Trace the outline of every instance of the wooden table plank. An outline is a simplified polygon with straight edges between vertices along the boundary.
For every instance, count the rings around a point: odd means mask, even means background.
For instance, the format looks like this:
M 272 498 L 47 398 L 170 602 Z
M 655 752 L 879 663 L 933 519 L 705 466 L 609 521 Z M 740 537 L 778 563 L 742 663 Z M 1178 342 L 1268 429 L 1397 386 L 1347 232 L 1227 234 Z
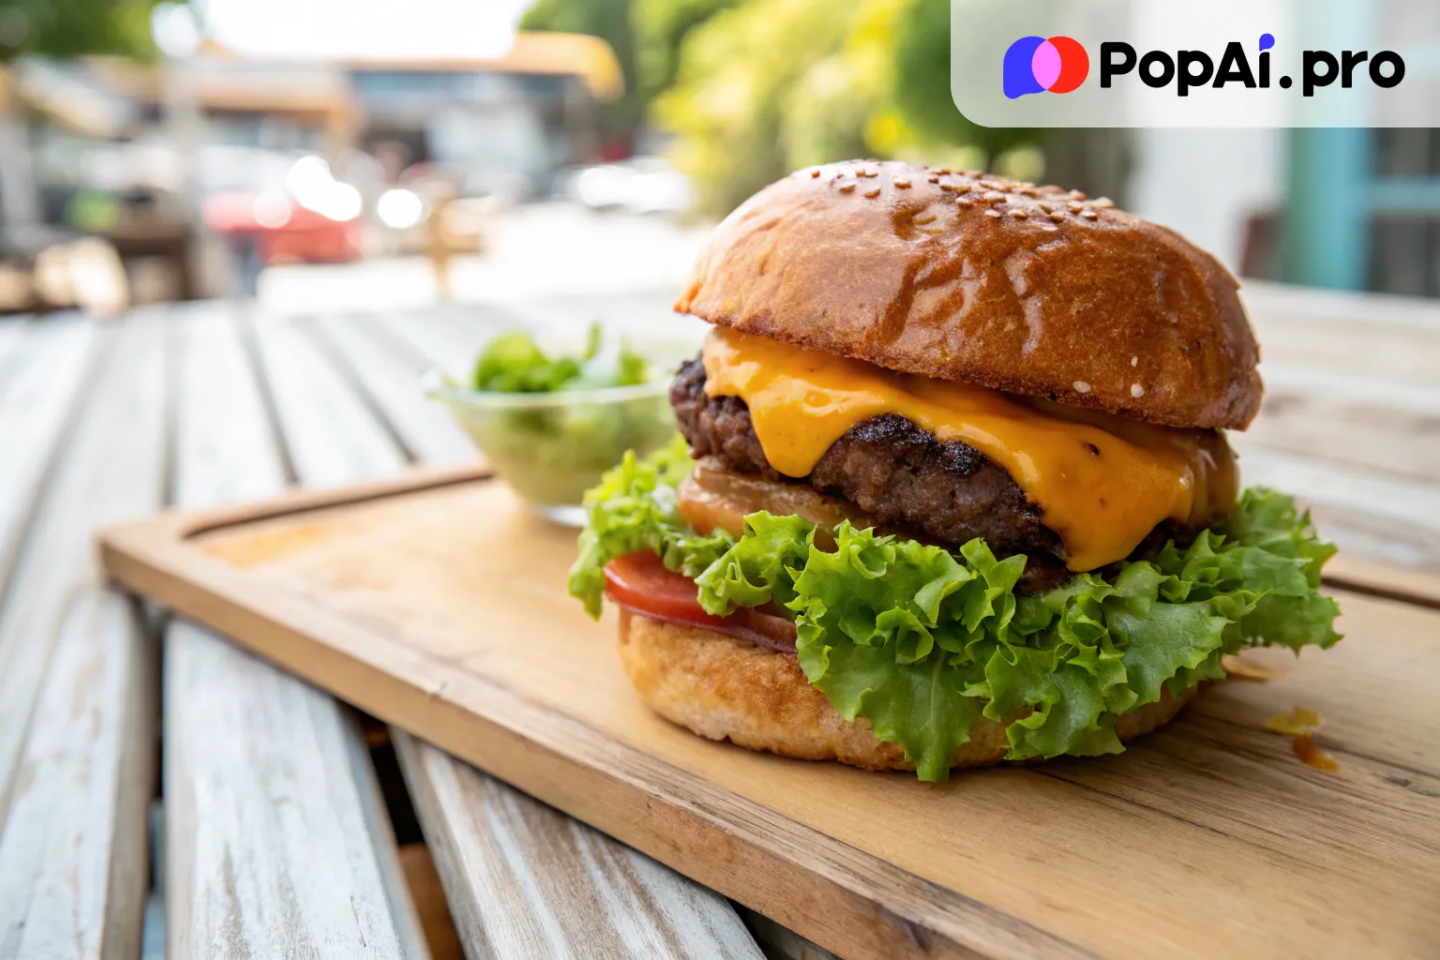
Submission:
M 1435 386 L 1435 357 L 1440 354 L 1440 303 L 1420 299 L 1327 291 L 1248 281 L 1241 292 L 1260 343 L 1265 364 L 1359 376 L 1422 386 Z
M 725 898 L 682 877 L 653 860 L 396 730 L 391 733 L 448 892 L 448 898 L 469 957 L 592 957 L 755 958 L 762 954 Z
M 317 320 L 321 335 L 334 351 L 336 359 L 357 387 L 381 412 L 397 433 L 409 452 L 429 465 L 438 466 L 477 462 L 475 446 L 461 428 L 421 391 L 420 379 L 429 366 L 412 351 L 395 351 L 367 331 L 361 319 L 352 316 L 326 315 Z
M 1431 484 L 1440 481 L 1440 387 L 1316 370 L 1265 365 L 1266 395 L 1260 414 L 1243 436 L 1243 442 Z M 1434 362 L 1440 368 L 1440 351 Z
M 0 389 L 3 389 L 4 382 L 9 366 L 9 359 L 14 349 L 21 341 L 31 325 L 27 322 L 27 318 L 22 315 L 12 315 L 10 316 L 0 316 Z
M 420 362 L 423 367 L 434 366 L 463 381 L 469 378 L 475 360 L 486 343 L 502 331 L 515 328 L 535 329 L 537 325 L 527 323 L 526 319 L 505 306 L 486 304 L 468 306 L 463 309 L 384 312 L 368 315 L 358 322 L 393 347 L 398 354 L 407 354 L 410 362 Z
M 722 897 L 393 727 L 391 734 L 469 956 L 547 956 L 758 957 L 760 952 L 733 909 Z M 415 406 L 414 361 L 383 364 L 372 360 L 355 364 L 364 390 L 419 459 L 453 462 L 479 458 L 462 435 L 466 450 L 456 449 L 454 435 L 422 420 L 449 419 L 440 405 Z M 364 357 L 379 345 L 362 324 L 345 328 L 349 317 L 322 322 L 323 331 L 349 357 Z
M 306 486 L 326 487 L 393 475 L 407 466 L 390 437 L 358 399 L 343 375 L 327 362 L 315 340 L 293 321 L 277 316 L 260 314 L 254 318 L 253 337 L 295 476 Z
M 151 512 L 159 505 L 163 490 L 165 393 L 163 329 L 153 322 L 138 321 L 100 335 L 107 348 L 77 421 L 75 432 L 47 485 L 0 612 L 0 957 L 123 957 L 139 952 L 147 865 L 145 810 L 153 791 L 154 749 L 153 651 L 128 603 L 102 587 L 93 566 L 91 536 L 93 528 Z
M 26 327 L 23 346 L 18 325 L 11 344 L 12 370 L 0 383 L 0 448 L 5 454 L 5 473 L 0 479 L 0 583 L 11 569 L 25 523 L 29 519 L 44 478 L 64 434 L 65 421 L 79 399 L 84 376 L 92 360 L 93 326 L 75 320 Z
M 394 840 L 362 735 L 349 712 L 330 697 L 190 623 L 175 623 L 167 632 L 165 671 L 165 746 L 167 950 L 170 956 L 424 957 L 428 955 L 401 872 Z M 189 506 L 265 496 L 281 490 L 286 479 L 278 447 L 230 305 L 209 304 L 176 319 L 177 395 L 174 489 L 176 502 Z
M 1294 494 L 1302 504 L 1312 509 L 1317 528 L 1347 555 L 1417 567 L 1440 568 L 1440 483 L 1404 478 L 1354 465 L 1318 459 L 1253 445 L 1243 435 L 1231 437 L 1240 457 L 1242 479 L 1248 485 L 1265 485 Z

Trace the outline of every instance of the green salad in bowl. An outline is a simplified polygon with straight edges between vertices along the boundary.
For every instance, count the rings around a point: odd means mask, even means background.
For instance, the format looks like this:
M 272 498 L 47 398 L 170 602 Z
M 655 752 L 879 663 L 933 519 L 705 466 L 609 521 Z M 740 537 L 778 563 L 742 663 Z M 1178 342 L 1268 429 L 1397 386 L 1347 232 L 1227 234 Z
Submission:
M 638 352 L 622 341 L 606 337 L 599 324 L 592 324 L 582 351 L 571 356 L 545 350 L 527 331 L 509 331 L 498 336 L 484 347 L 467 384 L 433 373 L 426 387 L 431 396 L 444 402 L 495 469 L 521 497 L 553 521 L 579 526 L 585 522 L 582 494 L 629 449 L 648 452 L 660 448 L 675 432 L 674 416 L 668 401 L 669 376 L 673 368 L 667 357 Z

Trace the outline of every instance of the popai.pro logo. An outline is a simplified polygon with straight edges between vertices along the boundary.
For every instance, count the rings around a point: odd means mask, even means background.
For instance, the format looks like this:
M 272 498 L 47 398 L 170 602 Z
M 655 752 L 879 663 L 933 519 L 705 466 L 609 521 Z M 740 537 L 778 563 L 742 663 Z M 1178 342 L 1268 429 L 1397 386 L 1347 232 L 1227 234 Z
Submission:
M 1113 41 L 1100 43 L 1100 88 L 1109 90 L 1118 78 L 1132 76 L 1148 87 L 1159 89 L 1173 86 L 1178 97 L 1187 97 L 1198 88 L 1220 89 L 1232 84 L 1252 89 L 1271 88 L 1270 51 L 1277 45 L 1274 35 L 1265 32 L 1258 38 L 1256 63 L 1252 64 L 1244 44 L 1233 40 L 1217 58 L 1202 50 L 1184 49 L 1172 53 L 1156 49 L 1140 55 L 1130 43 Z M 1073 38 L 1026 36 L 1012 43 L 1003 56 L 1002 91 L 1009 100 L 1040 92 L 1067 93 L 1079 88 L 1088 77 L 1090 62 L 1086 49 Z M 1338 55 L 1322 50 L 1301 51 L 1300 84 L 1302 97 L 1311 98 L 1320 89 L 1336 83 L 1347 90 L 1366 77 L 1375 87 L 1386 89 L 1397 86 L 1405 77 L 1405 63 L 1398 53 L 1386 49 L 1372 55 L 1367 51 L 1342 50 Z M 1277 86 L 1287 90 L 1295 83 L 1291 75 L 1280 75 Z
M 1040 92 L 1067 93 L 1076 89 L 1085 81 L 1089 72 L 1089 57 L 1083 46 L 1072 38 L 1061 36 L 1047 38 L 1028 36 L 1015 41 L 1007 50 L 1003 62 L 1003 93 L 1009 100 Z

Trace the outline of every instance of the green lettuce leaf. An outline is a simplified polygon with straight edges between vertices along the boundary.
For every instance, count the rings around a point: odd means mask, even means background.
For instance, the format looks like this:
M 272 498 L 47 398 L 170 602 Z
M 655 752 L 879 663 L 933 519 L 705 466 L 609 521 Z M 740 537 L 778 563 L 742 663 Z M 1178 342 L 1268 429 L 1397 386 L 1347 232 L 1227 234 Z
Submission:
M 511 331 L 500 334 L 486 345 L 476 362 L 471 382 L 475 391 L 515 393 L 537 393 L 591 389 L 642 384 L 650 379 L 650 365 L 643 355 L 630 350 L 623 342 L 606 347 L 601 326 L 597 323 L 589 327 L 585 352 L 579 357 L 549 357 L 529 334 L 523 331 Z
M 695 578 L 735 544 L 735 539 L 723 530 L 705 537 L 696 533 L 680 517 L 675 489 L 693 466 L 683 439 L 677 435 L 669 444 L 642 460 L 628 451 L 621 464 L 607 472 L 598 486 L 586 492 L 584 502 L 589 521 L 579 537 L 578 556 L 569 573 L 568 587 L 570 594 L 581 600 L 592 617 L 600 616 L 604 584 L 603 566 L 619 555 L 646 550 L 659 554 L 667 568 Z
M 814 526 L 800 518 L 752 514 L 738 540 L 720 531 L 704 538 L 683 524 L 673 491 L 690 466 L 681 443 L 643 462 L 630 457 L 585 499 L 590 514 L 569 589 L 598 615 L 605 563 L 619 554 L 645 549 L 656 551 L 668 567 L 696 578 L 699 604 L 712 615 L 774 603 L 796 619 L 798 661 L 806 676 L 847 720 L 867 719 L 880 739 L 900 745 L 922 780 L 945 781 L 951 757 L 981 717 L 1008 723 L 1009 759 L 1114 753 L 1123 749 L 1113 729 L 1118 715 L 1204 680 L 1224 678 L 1221 656 L 1254 645 L 1330 647 L 1341 638 L 1333 628 L 1337 604 L 1317 592 L 1321 568 L 1335 548 L 1319 539 L 1290 497 L 1266 489 L 1247 489 L 1227 521 L 1182 548 L 1173 541 L 1146 557 L 1082 575 L 1040 597 L 1019 597 L 1015 592 L 1026 558 L 997 559 L 983 541 L 973 540 L 956 552 L 841 524 L 834 529 L 834 549 L 817 547 Z

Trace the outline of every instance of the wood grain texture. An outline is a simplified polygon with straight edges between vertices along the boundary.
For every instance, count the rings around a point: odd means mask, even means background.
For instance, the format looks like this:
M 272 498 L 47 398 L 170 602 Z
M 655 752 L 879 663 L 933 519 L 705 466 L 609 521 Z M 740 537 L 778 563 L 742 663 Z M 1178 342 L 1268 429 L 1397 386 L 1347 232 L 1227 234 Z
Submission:
M 1285 675 L 1266 684 L 1231 684 L 1122 756 L 964 775 L 941 787 L 824 764 L 785 761 L 703 741 L 657 719 L 640 706 L 616 664 L 613 616 L 593 625 L 562 591 L 574 539 L 523 514 L 501 486 L 454 484 L 383 500 L 361 491 L 355 505 L 280 515 L 305 503 L 256 512 L 164 521 L 110 534 L 108 568 L 127 582 L 209 620 L 245 643 L 381 716 L 846 956 L 1286 955 L 1406 957 L 1440 941 L 1432 866 L 1440 845 L 1440 645 L 1440 616 L 1430 610 L 1351 595 L 1344 597 L 1347 640 L 1333 651 L 1275 655 Z M 1263 723 L 1297 704 L 1317 709 L 1327 721 L 1317 741 L 1341 759 L 1339 775 L 1310 770 Z M 238 524 L 186 542 L 184 532 L 216 521 Z
M 148 863 L 145 812 L 154 788 L 153 648 L 127 602 L 103 588 L 93 564 L 90 539 L 93 527 L 154 511 L 163 491 L 165 393 L 163 331 L 155 322 L 139 321 L 97 335 L 107 348 L 78 414 L 74 434 L 47 479 L 0 612 L 0 957 L 129 957 L 139 952 Z M 13 392 L 31 376 L 30 363 L 56 362 L 42 374 L 63 386 L 76 387 L 77 353 L 90 335 L 64 325 L 44 335 L 50 344 L 26 357 L 26 366 L 9 385 Z M 54 428 L 67 403 L 31 383 L 39 423 Z M 22 458 L 20 476 L 3 480 L 33 484 L 37 467 Z
M 1266 401 L 1250 432 L 1230 436 L 1240 454 L 1243 481 L 1270 485 L 1294 494 L 1313 511 L 1318 524 L 1349 556 L 1440 570 L 1440 444 L 1440 399 L 1434 369 L 1440 350 L 1440 307 L 1433 302 L 1379 296 L 1347 294 L 1249 282 L 1242 293 L 1263 348 Z
M 470 957 L 637 958 L 760 958 L 760 952 L 733 909 L 720 895 L 684 879 L 673 871 L 423 743 L 398 732 L 395 745 L 432 848 L 436 851 L 455 917 Z
M 327 487 L 394 475 L 406 467 L 404 459 L 385 430 L 378 429 L 374 415 L 361 404 L 343 374 L 326 361 L 317 343 L 294 320 L 262 314 L 254 318 L 253 334 L 279 424 L 280 432 L 298 481 L 309 487 Z
M 542 331 L 547 324 L 517 314 L 510 309 L 493 305 L 468 305 L 462 308 L 452 307 L 403 312 L 389 312 L 367 316 L 361 323 L 412 364 L 419 364 L 421 368 L 437 367 L 464 381 L 472 371 L 472 366 L 486 342 L 504 330 L 520 327 L 536 332 Z
M 93 358 L 91 351 L 94 327 L 76 321 L 58 321 L 43 326 L 10 324 L 14 331 L 7 339 L 11 363 L 0 380 L 0 447 L 4 452 L 5 471 L 0 480 L 0 583 L 9 575 L 26 521 L 30 518 L 41 484 L 57 448 L 63 443 L 68 414 L 79 404 L 84 376 Z
M 1251 445 L 1243 435 L 1231 439 L 1240 456 L 1242 478 L 1247 485 L 1263 485 L 1294 494 L 1302 507 L 1309 508 L 1322 535 L 1336 543 L 1344 554 L 1396 565 L 1440 570 L 1440 482 L 1419 481 L 1348 464 Z
M 352 377 L 357 388 L 392 426 L 408 452 L 428 464 L 436 466 L 478 462 L 475 447 L 463 430 L 433 401 L 427 398 L 420 389 L 420 379 L 426 367 L 409 352 L 387 349 L 387 344 L 366 333 L 364 322 L 348 316 L 327 315 L 318 319 L 320 334 L 332 347 L 336 358 Z
M 1372 378 L 1393 383 L 1434 387 L 1434 357 L 1440 354 L 1440 305 L 1428 300 L 1316 290 L 1247 280 L 1241 293 L 1262 348 L 1264 364 Z
M 38 697 L 0 837 L 0 958 L 59 957 L 127 958 L 140 952 L 148 871 L 145 813 L 154 779 L 153 644 L 138 630 L 138 618 L 125 600 L 113 592 L 87 586 L 73 594 L 55 640 L 55 649 Z
M 1386 599 L 1390 599 L 1440 610 L 1440 577 L 1429 571 L 1383 564 L 1344 554 L 1336 554 L 1326 566 L 1323 580 L 1332 586 Z
M 1440 398 L 1440 378 L 1430 385 L 1326 371 L 1266 364 L 1266 398 L 1260 415 L 1243 437 L 1246 442 L 1415 481 L 1434 483 L 1440 478 Z M 1440 350 L 1436 351 L 1436 363 L 1440 365 Z
M 422 957 L 427 955 L 365 745 L 351 715 L 331 697 L 190 623 L 175 623 L 167 632 L 165 684 L 166 868 L 167 954 L 172 957 Z M 175 321 L 177 388 L 174 495 L 181 505 L 210 504 L 273 494 L 284 487 L 285 476 L 279 449 L 232 314 L 240 308 L 217 304 L 192 309 Z
M 427 745 L 394 731 L 398 754 L 470 956 L 577 956 L 757 957 L 758 951 L 728 903 L 717 895 Z M 357 386 L 392 426 L 410 453 L 430 463 L 480 462 L 470 440 L 453 428 L 441 429 L 435 421 L 451 424 L 443 407 L 427 402 L 417 407 L 416 361 L 402 350 L 381 354 L 375 333 L 343 317 L 321 321 L 322 335 L 352 364 Z M 467 799 L 489 798 L 484 810 L 466 807 Z M 306 436 L 292 431 L 292 442 L 306 443 Z

